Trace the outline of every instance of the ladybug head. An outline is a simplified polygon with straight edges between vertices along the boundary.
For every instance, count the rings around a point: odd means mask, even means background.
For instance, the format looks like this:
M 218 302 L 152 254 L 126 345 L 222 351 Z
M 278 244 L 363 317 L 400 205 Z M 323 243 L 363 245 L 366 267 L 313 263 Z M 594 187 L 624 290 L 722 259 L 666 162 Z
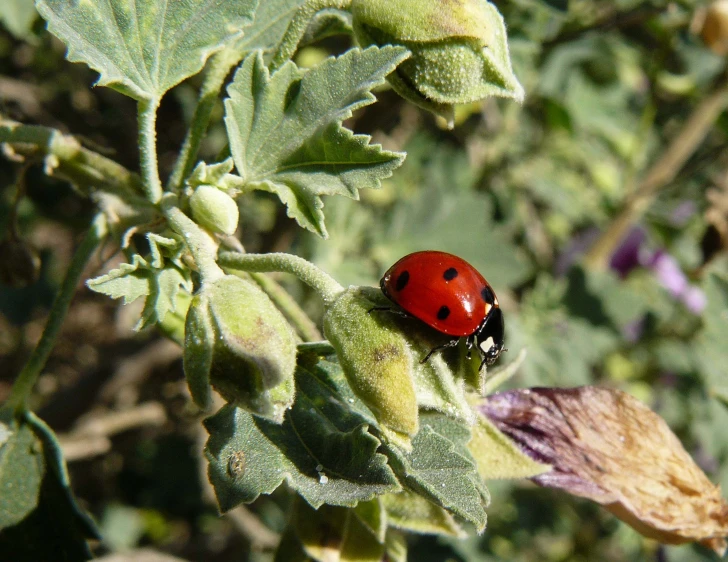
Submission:
M 504 350 L 504 321 L 502 312 L 500 308 L 496 306 L 491 311 L 474 334 L 475 342 L 482 360 L 481 369 L 483 365 L 491 366 L 495 362 Z

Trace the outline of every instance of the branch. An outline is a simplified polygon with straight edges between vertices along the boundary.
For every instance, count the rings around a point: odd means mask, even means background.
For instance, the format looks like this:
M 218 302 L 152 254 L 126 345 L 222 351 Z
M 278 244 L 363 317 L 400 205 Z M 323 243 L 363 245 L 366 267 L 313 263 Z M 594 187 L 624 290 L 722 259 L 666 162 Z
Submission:
M 8 402 L 18 413 L 26 409 L 26 402 L 54 346 L 61 329 L 80 278 L 88 261 L 106 236 L 107 232 L 106 220 L 103 215 L 97 215 L 84 239 L 74 255 L 53 304 L 44 330 L 40 340 L 12 386 Z
M 699 103 L 663 154 L 650 168 L 634 192 L 626 200 L 621 210 L 586 255 L 584 261 L 587 266 L 593 269 L 606 269 L 612 254 L 634 224 L 638 222 L 657 197 L 659 191 L 671 182 L 691 155 L 695 152 L 717 120 L 728 105 L 728 74 L 724 74 L 712 92 Z
M 46 172 L 50 175 L 70 182 L 85 194 L 90 195 L 99 189 L 114 194 L 137 207 L 150 207 L 145 197 L 140 177 L 114 161 L 82 146 L 77 139 L 51 128 L 24 124 L 8 119 L 0 115 L 0 143 L 10 152 L 31 158 L 44 158 L 46 165 Z

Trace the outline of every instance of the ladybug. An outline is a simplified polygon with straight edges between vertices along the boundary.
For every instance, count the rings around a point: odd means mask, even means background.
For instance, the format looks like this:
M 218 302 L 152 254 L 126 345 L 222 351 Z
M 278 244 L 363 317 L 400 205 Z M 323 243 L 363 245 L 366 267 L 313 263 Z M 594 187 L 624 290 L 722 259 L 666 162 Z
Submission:
M 442 333 L 453 337 L 449 342 L 433 348 L 421 362 L 425 363 L 434 352 L 457 345 L 461 338 L 466 338 L 468 356 L 475 345 L 481 358 L 481 367 L 493 364 L 504 350 L 504 319 L 498 300 L 491 286 L 475 268 L 463 259 L 448 253 L 437 251 L 422 251 L 410 254 L 400 259 L 385 273 L 380 282 L 382 292 L 408 316 L 413 316 Z M 380 309 L 398 311 L 384 307 L 376 307 Z

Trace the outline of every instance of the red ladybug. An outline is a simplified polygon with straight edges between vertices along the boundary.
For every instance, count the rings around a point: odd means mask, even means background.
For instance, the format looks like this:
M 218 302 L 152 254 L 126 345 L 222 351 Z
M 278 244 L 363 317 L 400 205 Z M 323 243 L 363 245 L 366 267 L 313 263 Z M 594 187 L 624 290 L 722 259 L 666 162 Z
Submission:
M 460 338 L 467 338 L 468 355 L 475 345 L 482 360 L 480 367 L 493 364 L 504 349 L 504 319 L 496 296 L 491 286 L 475 268 L 463 259 L 448 253 L 436 251 L 423 251 L 410 254 L 400 259 L 385 273 L 380 282 L 383 293 L 406 313 L 417 318 L 437 330 L 454 338 L 447 343 L 432 349 L 421 362 L 426 362 L 435 351 L 457 345 Z

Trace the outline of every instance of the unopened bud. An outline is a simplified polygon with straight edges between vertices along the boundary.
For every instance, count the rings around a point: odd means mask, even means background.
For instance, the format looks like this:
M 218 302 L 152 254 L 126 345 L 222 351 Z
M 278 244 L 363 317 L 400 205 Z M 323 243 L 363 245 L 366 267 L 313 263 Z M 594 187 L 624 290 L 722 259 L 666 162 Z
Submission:
M 228 275 L 203 287 L 193 298 L 186 318 L 185 331 L 184 362 L 185 373 L 194 401 L 205 408 L 210 402 L 210 386 L 214 387 L 226 400 L 259 415 L 281 422 L 286 409 L 292 404 L 294 396 L 294 372 L 296 364 L 296 347 L 295 336 L 285 319 L 263 291 L 253 283 L 232 275 Z

